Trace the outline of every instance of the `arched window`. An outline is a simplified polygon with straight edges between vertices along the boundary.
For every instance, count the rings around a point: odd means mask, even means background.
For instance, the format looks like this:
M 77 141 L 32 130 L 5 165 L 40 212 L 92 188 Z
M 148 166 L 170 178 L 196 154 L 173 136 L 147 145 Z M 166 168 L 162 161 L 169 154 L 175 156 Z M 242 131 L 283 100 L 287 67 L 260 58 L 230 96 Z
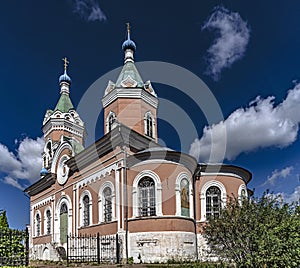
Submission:
M 153 137 L 153 119 L 150 113 L 147 113 L 145 119 L 145 134 L 150 137 Z
M 107 132 L 110 132 L 113 128 L 113 124 L 114 124 L 116 120 L 116 116 L 115 113 L 111 112 L 110 112 L 108 116 L 107 123 Z
M 36 236 L 40 236 L 41 234 L 41 218 L 39 213 L 37 213 L 36 216 Z
M 190 196 L 189 189 L 189 181 L 186 179 L 182 179 L 180 183 L 180 196 L 181 212 L 181 216 L 191 217 L 190 216 L 190 209 L 189 194 Z
M 155 216 L 156 214 L 156 210 L 155 189 L 155 184 L 152 178 L 148 177 L 144 177 L 139 181 L 138 186 L 139 206 L 139 216 Z
M 90 200 L 88 195 L 85 195 L 83 198 L 83 225 L 85 226 L 89 226 L 90 224 Z
M 104 222 L 108 222 L 112 221 L 112 191 L 110 187 L 106 187 L 103 191 L 103 206 L 104 218 L 103 216 Z
M 218 187 L 214 186 L 212 186 L 208 188 L 206 192 L 206 219 L 215 218 L 219 217 L 220 213 L 221 205 L 221 191 Z
M 51 213 L 49 209 L 46 211 L 46 233 L 48 236 L 51 232 Z

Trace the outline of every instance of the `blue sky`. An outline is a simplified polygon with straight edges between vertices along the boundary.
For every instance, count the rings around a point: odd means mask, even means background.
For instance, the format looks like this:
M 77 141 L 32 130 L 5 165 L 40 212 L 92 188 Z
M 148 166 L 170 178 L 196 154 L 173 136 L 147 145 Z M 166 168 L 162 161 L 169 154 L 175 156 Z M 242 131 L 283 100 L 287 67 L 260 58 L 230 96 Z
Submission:
M 21 190 L 38 179 L 38 172 L 41 168 L 40 151 L 43 144 L 41 126 L 45 111 L 54 107 L 59 97 L 58 77 L 63 71 L 62 58 L 66 56 L 70 59 L 69 74 L 72 78 L 71 97 L 76 106 L 92 83 L 107 72 L 122 65 L 123 61 L 122 43 L 125 37 L 125 23 L 129 21 L 132 26 L 132 37 L 137 44 L 136 61 L 164 61 L 183 67 L 200 77 L 206 84 L 216 99 L 222 111 L 224 119 L 208 126 L 207 119 L 194 102 L 177 89 L 159 84 L 153 84 L 159 97 L 181 108 L 189 116 L 199 135 L 192 137 L 188 130 L 185 134 L 178 134 L 176 127 L 166 120 L 164 107 L 160 107 L 158 125 L 161 142 L 172 148 L 199 156 L 199 161 L 205 162 L 208 156 L 211 132 L 217 142 L 222 141 L 222 130 L 227 132 L 227 143 L 224 163 L 239 165 L 251 171 L 254 176 L 249 186 L 258 196 L 266 189 L 283 194 L 286 201 L 296 200 L 300 194 L 299 138 L 300 106 L 300 51 L 300 2 L 295 0 L 285 1 L 203 1 L 99 1 L 95 0 L 25 1 L 12 0 L 1 3 L 0 16 L 0 69 L 0 85 L 1 93 L 0 118 L 2 125 L 0 136 L 0 209 L 6 209 L 10 226 L 23 229 L 29 221 L 29 200 Z M 96 138 L 101 137 L 103 133 L 101 113 L 95 134 Z M 195 89 L 200 98 L 204 96 Z M 142 77 L 146 81 L 152 77 Z

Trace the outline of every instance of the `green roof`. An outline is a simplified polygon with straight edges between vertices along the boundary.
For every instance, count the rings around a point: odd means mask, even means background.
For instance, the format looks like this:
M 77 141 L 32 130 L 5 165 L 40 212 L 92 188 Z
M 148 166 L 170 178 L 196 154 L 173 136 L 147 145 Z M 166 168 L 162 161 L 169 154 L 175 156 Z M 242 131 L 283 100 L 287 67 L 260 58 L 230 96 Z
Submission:
M 136 67 L 133 62 L 129 61 L 125 63 L 119 76 L 116 83 L 116 87 L 122 87 L 121 82 L 127 78 L 129 76 L 134 80 L 137 82 L 137 87 L 143 87 L 144 84 L 142 79 Z
M 54 111 L 58 110 L 62 112 L 63 113 L 69 112 L 70 109 L 74 109 L 74 107 L 69 96 L 70 95 L 65 94 L 61 94 L 60 98 L 54 110 Z

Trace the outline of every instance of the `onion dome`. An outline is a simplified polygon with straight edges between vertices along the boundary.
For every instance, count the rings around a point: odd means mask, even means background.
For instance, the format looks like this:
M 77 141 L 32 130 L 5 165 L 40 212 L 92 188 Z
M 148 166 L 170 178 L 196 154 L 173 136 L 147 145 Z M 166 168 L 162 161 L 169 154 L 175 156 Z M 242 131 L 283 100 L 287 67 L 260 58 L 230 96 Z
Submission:
M 43 167 L 40 172 L 40 176 L 44 176 L 48 174 L 48 170 L 44 167 Z
M 59 78 L 59 83 L 63 82 L 67 82 L 67 83 L 71 84 L 71 79 L 68 75 L 65 69 L 64 75 L 63 73 Z
M 130 39 L 130 26 L 128 22 L 127 24 L 127 39 L 123 42 L 122 46 L 122 50 L 125 51 L 125 50 L 130 49 L 134 51 L 135 53 L 136 49 L 136 46 L 133 40 Z

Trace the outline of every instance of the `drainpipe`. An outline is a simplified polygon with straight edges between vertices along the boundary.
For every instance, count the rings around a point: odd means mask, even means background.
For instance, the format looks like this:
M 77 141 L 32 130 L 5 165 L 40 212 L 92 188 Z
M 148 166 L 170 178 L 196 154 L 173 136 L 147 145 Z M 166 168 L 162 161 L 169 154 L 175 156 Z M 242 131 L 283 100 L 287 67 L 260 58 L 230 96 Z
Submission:
M 201 174 L 200 166 L 197 166 L 195 173 L 193 175 L 193 200 L 194 218 L 194 226 L 195 240 L 196 258 L 197 262 L 199 258 L 198 253 L 198 247 L 197 232 L 197 228 L 196 215 L 197 211 L 196 204 L 196 180 L 200 180 Z
M 126 254 L 126 262 L 128 265 L 128 196 L 127 179 L 127 153 L 126 149 L 127 149 L 126 145 L 123 146 L 124 158 L 124 180 L 125 186 L 124 184 L 125 196 L 125 232 L 125 236 Z

